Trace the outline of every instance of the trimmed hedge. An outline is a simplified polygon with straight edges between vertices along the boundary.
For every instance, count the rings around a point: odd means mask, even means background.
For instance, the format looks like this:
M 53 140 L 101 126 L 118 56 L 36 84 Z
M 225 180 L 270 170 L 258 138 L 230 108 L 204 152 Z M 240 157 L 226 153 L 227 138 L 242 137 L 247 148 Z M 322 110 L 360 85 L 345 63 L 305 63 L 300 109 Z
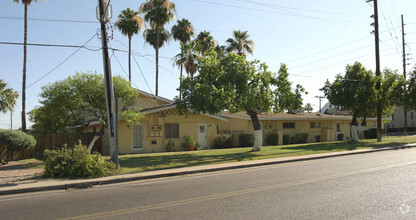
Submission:
M 275 133 L 271 133 L 267 135 L 266 140 L 266 144 L 268 145 L 275 146 L 273 145 L 278 145 L 279 135 Z
M 254 145 L 254 135 L 252 134 L 243 134 L 239 135 L 239 146 L 242 147 L 253 147 Z
M 305 142 L 307 142 L 308 134 L 306 133 L 299 133 L 295 135 L 295 140 L 297 144 L 307 143 Z
M 290 136 L 291 135 L 283 135 L 283 145 L 287 145 L 290 144 L 290 139 L 291 141 Z
M 73 148 L 64 147 L 59 150 L 44 150 L 45 160 L 45 169 L 44 176 L 47 177 L 71 178 L 82 177 L 102 177 L 107 175 L 111 170 L 115 170 L 116 168 L 114 163 L 105 161 L 103 157 L 98 153 L 89 154 L 86 146 L 78 145 Z
M 364 130 L 364 138 L 367 139 L 376 139 L 377 137 L 377 129 L 373 128 L 373 129 Z
M 217 149 L 228 148 L 232 148 L 234 145 L 234 138 L 231 136 L 228 137 L 224 135 L 223 135 L 216 137 L 214 140 L 213 147 Z
M 4 157 L 7 152 L 12 155 L 13 153 L 17 153 L 17 152 L 35 147 L 36 143 L 36 141 L 34 137 L 25 133 L 20 131 L 8 130 L 0 129 L 0 160 Z

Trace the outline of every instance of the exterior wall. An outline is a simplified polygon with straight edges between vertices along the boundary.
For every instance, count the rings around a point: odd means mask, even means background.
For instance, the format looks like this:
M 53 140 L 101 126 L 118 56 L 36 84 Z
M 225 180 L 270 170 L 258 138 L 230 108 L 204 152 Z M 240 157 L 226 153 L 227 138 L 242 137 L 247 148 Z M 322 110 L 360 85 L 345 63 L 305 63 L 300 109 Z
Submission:
M 395 110 L 394 109 L 394 113 L 392 116 L 392 120 L 387 124 L 386 128 L 403 128 L 404 126 L 404 111 L 402 106 L 397 106 Z M 416 113 L 413 109 L 412 111 L 407 112 L 407 127 L 415 127 L 416 125 Z
M 320 141 L 322 142 L 337 141 L 337 134 L 344 134 L 344 138 L 350 138 L 350 120 L 342 119 L 320 119 L 319 118 L 312 120 L 265 120 L 259 119 L 262 126 L 263 134 L 263 143 L 265 146 L 267 134 L 276 133 L 279 135 L 279 144 L 283 144 L 283 135 L 289 135 L 292 137 L 300 133 L 308 133 L 307 142 L 311 143 L 316 142 L 315 136 L 319 135 L 321 136 Z M 229 122 L 219 122 L 219 132 L 233 135 L 238 146 L 238 135 L 243 134 L 253 134 L 254 131 L 251 120 L 238 118 L 229 118 Z M 360 138 L 364 138 L 363 131 L 372 128 L 376 128 L 375 120 L 369 119 L 366 127 L 359 126 L 358 130 Z M 291 122 L 295 123 L 295 128 L 283 128 L 283 123 L 287 122 Z M 310 128 L 310 122 L 320 122 L 321 126 L 320 128 Z M 341 130 L 337 131 L 337 126 L 338 122 Z
M 174 142 L 176 151 L 181 151 L 185 150 L 182 146 L 184 140 L 184 136 L 188 135 L 193 137 L 196 143 L 198 143 L 198 134 L 199 124 L 201 123 L 206 125 L 206 136 L 207 146 L 212 146 L 214 140 L 217 135 L 217 125 L 219 120 L 217 119 L 202 115 L 195 114 L 191 114 L 187 116 L 177 114 L 176 110 L 168 110 L 166 111 L 145 115 L 138 124 L 143 126 L 144 132 L 144 146 L 142 151 L 133 152 L 133 126 L 126 123 L 119 123 L 119 154 L 140 153 L 163 152 L 167 151 L 163 148 L 169 140 Z M 165 138 L 165 123 L 170 123 L 179 124 L 179 138 Z M 153 130 L 152 126 L 160 126 L 161 130 Z M 106 148 L 108 148 L 108 135 L 105 140 L 102 141 L 106 143 Z
M 364 131 L 366 130 L 373 129 L 377 129 L 377 126 L 376 119 L 372 120 L 368 120 L 367 122 L 367 126 L 363 126 L 359 125 L 358 128 L 358 135 L 360 139 L 364 139 Z M 384 122 L 382 119 L 382 125 L 384 124 L 383 121 Z M 382 128 L 383 130 L 383 125 Z

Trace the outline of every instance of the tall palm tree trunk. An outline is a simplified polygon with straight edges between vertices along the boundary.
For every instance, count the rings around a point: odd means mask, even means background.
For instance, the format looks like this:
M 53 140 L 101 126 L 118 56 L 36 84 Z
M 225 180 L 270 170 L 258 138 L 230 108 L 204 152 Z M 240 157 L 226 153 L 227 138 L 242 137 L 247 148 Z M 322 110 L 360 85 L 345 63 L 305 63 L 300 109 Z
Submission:
M 159 27 L 160 26 L 156 25 L 156 49 L 155 47 L 156 53 L 156 58 L 155 56 L 156 62 L 156 86 L 155 95 L 158 96 L 158 72 L 159 74 L 158 69 L 159 65 L 158 64 L 159 58 L 158 60 L 159 50 L 159 44 L 160 38 L 159 40 L 160 32 Z
M 181 58 L 180 73 L 180 88 L 179 86 L 180 90 L 179 88 L 180 91 L 179 100 L 181 100 L 182 94 L 182 87 L 181 89 L 182 83 L 183 65 L 182 61 L 183 63 L 183 53 L 184 51 L 182 47 L 181 52 Z
M 129 57 L 128 61 L 129 69 L 129 85 L 131 88 L 131 36 L 129 36 Z
M 26 104 L 25 106 L 26 94 L 26 72 L 27 52 L 27 24 L 28 20 L 27 17 L 28 9 L 28 5 L 26 2 L 24 5 L 24 49 L 23 68 L 22 87 L 22 128 L 21 128 L 24 133 L 26 130 L 26 117 L 25 110 Z

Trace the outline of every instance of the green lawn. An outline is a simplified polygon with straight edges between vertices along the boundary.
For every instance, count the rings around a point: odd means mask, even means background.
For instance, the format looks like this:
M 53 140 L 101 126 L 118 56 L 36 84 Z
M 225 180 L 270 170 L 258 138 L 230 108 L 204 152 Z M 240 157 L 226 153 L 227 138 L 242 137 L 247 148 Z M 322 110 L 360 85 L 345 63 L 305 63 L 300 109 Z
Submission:
M 314 143 L 291 145 L 267 146 L 260 152 L 251 152 L 251 148 L 239 148 L 212 150 L 207 150 L 187 152 L 160 153 L 123 155 L 119 156 L 119 160 L 121 168 L 117 173 L 123 174 L 165 169 L 214 164 L 235 162 L 240 161 L 254 160 L 295 156 L 332 152 L 360 149 L 376 148 L 390 146 L 396 146 L 416 142 L 416 136 L 410 137 L 384 137 L 382 142 L 378 143 L 375 139 L 367 140 L 363 140 L 358 143 L 341 142 Z
M 289 145 L 269 146 L 263 147 L 262 152 L 251 152 L 252 147 L 246 148 L 238 148 L 211 150 L 203 150 L 187 152 L 153 153 L 145 154 L 140 154 L 120 155 L 119 160 L 121 168 L 112 174 L 123 174 L 165 169 L 214 164 L 226 163 L 251 160 L 255 160 L 295 156 L 332 152 L 384 147 L 389 146 L 397 146 L 412 143 L 416 143 L 416 135 L 409 137 L 384 137 L 382 142 L 378 143 L 375 139 L 367 140 L 363 140 L 357 143 L 345 142 L 337 142 L 315 143 Z M 19 161 L 27 164 L 27 168 L 44 168 L 43 161 L 35 159 L 28 159 Z M 109 159 L 109 157 L 104 158 Z

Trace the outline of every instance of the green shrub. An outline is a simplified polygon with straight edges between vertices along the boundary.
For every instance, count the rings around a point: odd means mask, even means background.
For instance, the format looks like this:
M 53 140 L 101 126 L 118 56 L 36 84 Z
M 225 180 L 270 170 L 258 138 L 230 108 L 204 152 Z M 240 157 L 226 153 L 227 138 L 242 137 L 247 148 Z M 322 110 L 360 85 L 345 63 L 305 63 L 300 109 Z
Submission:
M 300 133 L 295 135 L 295 140 L 297 144 L 306 143 L 307 141 L 308 134 L 306 133 Z
M 320 142 L 321 136 L 322 135 L 316 135 L 315 138 L 316 142 Z
M 234 145 L 234 138 L 232 136 L 224 135 L 220 135 L 214 139 L 213 147 L 217 149 L 228 148 L 232 148 Z
M 364 138 L 367 139 L 373 139 L 377 138 L 377 129 L 373 128 L 373 129 L 364 130 Z
M 278 145 L 278 141 L 279 137 L 278 134 L 274 133 L 271 133 L 267 135 L 266 140 L 266 144 L 268 145 L 275 146 L 273 145 Z
M 45 160 L 45 171 L 44 173 L 45 177 L 67 177 L 71 178 L 82 177 L 102 177 L 108 175 L 109 171 L 113 170 L 116 168 L 114 163 L 109 162 L 105 161 L 103 157 L 98 153 L 89 154 L 86 146 L 78 145 L 73 148 L 64 147 L 59 150 L 44 150 Z
M 195 146 L 195 142 L 193 137 L 191 136 L 186 135 L 185 137 L 184 135 L 184 145 L 187 147 L 191 146 Z
M 169 140 L 168 143 L 165 144 L 164 148 L 167 152 L 171 152 L 175 151 L 175 143 L 173 141 Z
M 253 147 L 254 145 L 254 135 L 252 134 L 243 134 L 239 135 L 239 146 L 242 147 Z
M 365 130 L 364 133 L 364 138 L 367 139 L 376 139 L 377 137 L 377 129 L 375 128 L 370 128 L 372 129 Z M 382 130 L 382 135 L 384 134 L 384 130 Z
M 290 135 L 283 135 L 283 144 L 286 145 L 290 144 Z
M 7 130 L 0 129 L 0 159 L 4 159 L 3 158 L 7 152 L 11 155 L 20 151 L 32 148 L 36 145 L 36 141 L 33 136 L 27 134 L 21 131 Z

